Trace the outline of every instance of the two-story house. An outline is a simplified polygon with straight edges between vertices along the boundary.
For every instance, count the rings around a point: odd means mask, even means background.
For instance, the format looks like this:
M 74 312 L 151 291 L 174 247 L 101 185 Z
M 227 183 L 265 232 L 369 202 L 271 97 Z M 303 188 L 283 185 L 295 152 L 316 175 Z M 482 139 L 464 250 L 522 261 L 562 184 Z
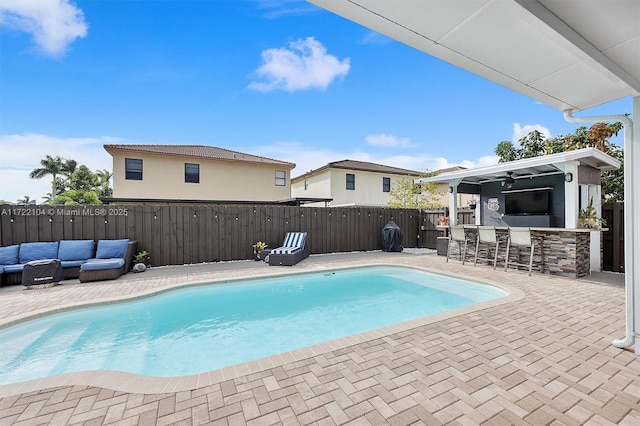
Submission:
M 330 202 L 330 207 L 349 206 L 387 206 L 390 200 L 389 193 L 393 185 L 401 179 L 406 178 L 416 179 L 421 176 L 421 172 L 367 162 L 350 160 L 344 160 L 330 163 L 317 169 L 310 171 L 291 180 L 291 196 L 297 198 L 329 198 L 334 200 Z
M 296 164 L 211 146 L 193 145 L 104 145 L 104 149 L 113 156 L 113 199 L 118 202 L 133 201 L 275 201 L 291 198 L 290 172 Z

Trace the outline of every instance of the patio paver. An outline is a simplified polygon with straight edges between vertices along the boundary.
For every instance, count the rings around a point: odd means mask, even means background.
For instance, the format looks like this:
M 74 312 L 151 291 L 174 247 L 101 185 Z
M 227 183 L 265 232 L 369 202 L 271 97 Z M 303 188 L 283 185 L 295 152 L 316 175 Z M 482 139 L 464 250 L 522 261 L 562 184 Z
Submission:
M 359 256 L 313 256 L 291 268 L 275 268 L 256 262 L 234 262 L 194 268 L 157 268 L 152 274 L 128 275 L 117 281 L 86 284 L 67 284 L 46 290 L 0 291 L 0 324 L 10 323 L 31 314 L 87 301 L 115 300 L 122 295 L 139 295 L 189 283 L 281 273 L 311 272 L 331 268 L 385 263 L 420 267 L 479 280 L 505 284 L 525 296 L 518 300 L 438 318 L 428 322 L 389 333 L 376 333 L 294 354 L 282 354 L 280 365 L 256 363 L 249 373 L 235 374 L 239 370 L 219 371 L 163 383 L 164 392 L 125 392 L 126 380 L 139 381 L 139 376 L 122 376 L 105 372 L 101 383 L 114 383 L 111 387 L 86 384 L 80 375 L 73 379 L 78 382 L 51 387 L 55 381 L 41 380 L 44 386 L 21 392 L 19 387 L 0 386 L 0 424 L 32 425 L 39 424 L 388 424 L 398 425 L 419 424 L 607 424 L 640 425 L 640 360 L 632 351 L 613 348 L 610 341 L 624 335 L 624 288 L 618 285 L 508 271 L 494 271 L 491 267 L 464 265 L 435 256 L 392 253 L 370 253 Z M 153 380 L 140 382 L 150 390 L 158 387 Z

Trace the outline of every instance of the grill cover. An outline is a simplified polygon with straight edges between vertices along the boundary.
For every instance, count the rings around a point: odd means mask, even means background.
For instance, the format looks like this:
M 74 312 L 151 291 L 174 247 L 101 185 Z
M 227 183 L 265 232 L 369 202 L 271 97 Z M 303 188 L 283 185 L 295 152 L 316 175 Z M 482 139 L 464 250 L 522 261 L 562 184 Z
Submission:
M 46 259 L 42 260 L 36 260 L 26 263 L 24 266 L 22 274 L 22 284 L 26 286 L 56 283 L 63 280 L 63 271 L 60 260 L 56 259 Z
M 396 225 L 394 221 L 389 221 L 384 227 L 382 231 L 382 250 L 389 252 L 401 252 L 403 249 L 402 245 L 403 239 L 403 235 L 400 227 Z

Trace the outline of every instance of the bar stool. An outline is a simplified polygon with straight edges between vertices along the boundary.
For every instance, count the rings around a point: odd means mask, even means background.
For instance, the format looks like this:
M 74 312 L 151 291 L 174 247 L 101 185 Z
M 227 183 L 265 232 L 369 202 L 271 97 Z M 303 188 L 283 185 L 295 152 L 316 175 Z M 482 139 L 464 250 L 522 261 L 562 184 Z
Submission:
M 531 276 L 534 252 L 537 246 L 540 246 L 541 266 L 542 269 L 543 253 L 542 241 L 532 237 L 531 230 L 528 228 L 509 228 L 509 233 L 506 250 L 505 259 L 505 266 L 504 270 L 507 271 L 509 264 L 514 264 L 518 266 L 528 266 L 529 270 L 528 276 Z M 530 250 L 529 259 L 529 263 L 527 264 L 520 262 L 520 254 L 519 249 L 527 246 Z M 515 262 L 509 260 L 509 254 L 511 246 L 515 246 L 518 251 L 518 260 Z
M 478 226 L 477 229 L 476 247 L 475 251 L 474 266 L 475 267 L 477 263 L 480 245 L 483 244 L 487 246 L 487 259 L 489 259 L 489 252 L 490 246 L 495 246 L 495 252 L 493 262 L 493 269 L 496 269 L 497 259 L 499 250 L 500 240 L 497 233 L 496 228 L 492 226 Z
M 464 265 L 467 254 L 467 248 L 468 244 L 471 240 L 469 239 L 466 231 L 464 226 L 451 226 L 450 229 L 449 245 L 447 251 L 447 256 L 446 261 L 448 262 L 452 245 L 451 242 L 457 242 L 458 248 L 459 257 L 461 257 L 462 263 Z

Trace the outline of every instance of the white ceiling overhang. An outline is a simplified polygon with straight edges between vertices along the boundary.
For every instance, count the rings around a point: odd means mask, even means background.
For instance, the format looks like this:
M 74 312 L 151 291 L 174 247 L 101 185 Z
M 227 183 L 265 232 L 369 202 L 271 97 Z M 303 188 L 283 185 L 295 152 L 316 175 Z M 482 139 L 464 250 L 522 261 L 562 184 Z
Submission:
M 560 110 L 581 110 L 624 97 L 640 95 L 640 0 L 364 0 L 307 0 L 310 2 L 389 37 Z
M 423 183 L 434 182 L 438 183 L 447 182 L 454 182 L 474 184 L 479 184 L 496 181 L 503 180 L 508 174 L 515 179 L 533 178 L 537 176 L 564 173 L 564 165 L 577 163 L 581 165 L 590 166 L 602 170 L 609 170 L 616 169 L 621 165 L 618 160 L 595 148 L 585 148 L 577 150 L 501 163 L 495 165 L 445 173 L 436 176 L 418 179 L 414 182 Z

